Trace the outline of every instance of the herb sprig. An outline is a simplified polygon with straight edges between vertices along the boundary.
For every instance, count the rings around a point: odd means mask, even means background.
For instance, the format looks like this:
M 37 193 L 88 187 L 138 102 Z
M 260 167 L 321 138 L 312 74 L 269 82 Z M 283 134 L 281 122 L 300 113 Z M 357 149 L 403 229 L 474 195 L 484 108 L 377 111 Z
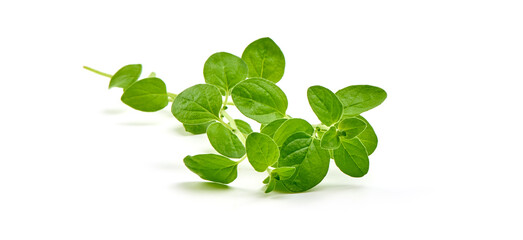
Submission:
M 140 79 L 143 65 L 135 64 L 124 66 L 112 75 L 87 67 L 83 68 L 110 78 L 109 88 L 123 88 L 122 102 L 135 109 L 146 112 L 155 112 L 164 108 L 172 101 L 171 110 L 174 117 L 183 124 L 186 131 L 195 134 L 207 134 L 210 143 L 218 154 L 202 154 L 187 156 L 183 159 L 185 166 L 203 179 L 226 184 L 233 182 L 237 177 L 237 166 L 246 159 L 257 172 L 267 172 L 268 177 L 262 182 L 267 185 L 265 192 L 272 192 L 278 185 L 291 192 L 301 192 L 311 189 L 322 181 L 327 174 L 331 158 L 343 173 L 353 177 L 361 177 L 367 174 L 369 167 L 369 157 L 377 147 L 378 139 L 371 125 L 361 114 L 381 104 L 387 97 L 386 91 L 378 87 L 367 85 L 353 85 L 334 92 L 322 86 L 313 86 L 308 89 L 307 96 L 310 106 L 321 123 L 312 125 L 304 119 L 293 118 L 286 114 L 288 106 L 288 100 L 284 92 L 276 85 L 283 76 L 285 65 L 284 55 L 276 43 L 271 38 L 261 38 L 248 45 L 241 57 L 225 52 L 214 53 L 205 61 L 203 72 L 205 84 L 198 84 L 188 88 L 178 94 L 167 92 L 166 84 L 152 72 L 147 78 Z M 231 117 L 227 112 L 228 106 L 234 106 L 245 116 L 261 124 L 260 132 L 254 132 L 247 122 Z

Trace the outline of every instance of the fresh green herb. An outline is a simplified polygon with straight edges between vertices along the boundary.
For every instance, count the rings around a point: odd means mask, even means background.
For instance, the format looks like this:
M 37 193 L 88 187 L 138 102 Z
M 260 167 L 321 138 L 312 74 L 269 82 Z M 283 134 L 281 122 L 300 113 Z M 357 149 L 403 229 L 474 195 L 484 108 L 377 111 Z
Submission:
M 332 150 L 336 149 L 340 147 L 341 143 L 340 137 L 338 135 L 338 131 L 337 133 L 336 127 L 332 126 L 321 136 L 321 140 L 320 144 L 322 148 L 330 150 Z
M 246 141 L 247 155 L 249 161 L 255 170 L 259 172 L 263 172 L 267 170 L 268 167 L 276 163 L 280 156 L 279 148 L 278 147 L 272 138 L 262 133 L 253 132 L 248 136 Z
M 230 127 L 227 127 L 221 123 L 216 122 L 207 127 L 207 135 L 209 140 L 211 144 L 217 152 L 225 156 L 232 158 L 241 158 L 246 153 L 245 148 L 243 144 L 240 140 L 237 135 L 234 134 Z
M 310 123 L 309 123 L 305 120 L 297 118 L 293 118 L 286 121 L 282 123 L 280 127 L 275 131 L 273 138 L 276 143 L 280 146 L 292 135 L 295 133 L 302 132 L 312 135 L 314 131 L 314 129 Z
M 142 65 L 140 64 L 131 64 L 133 65 L 128 65 L 123 67 L 112 76 L 109 84 L 109 88 L 117 87 L 125 89 L 132 85 L 132 84 L 138 80 L 141 74 L 142 70 Z
M 267 80 L 260 78 L 250 78 L 239 83 L 232 91 L 232 99 L 235 105 L 241 113 L 248 117 L 261 123 L 267 123 L 284 117 L 288 106 L 287 97 L 281 89 L 273 83 Z
M 194 134 L 206 134 L 211 145 L 218 154 L 200 154 L 192 156 L 187 156 L 183 159 L 185 166 L 205 180 L 226 184 L 233 182 L 237 177 L 237 166 L 246 159 L 257 172 L 267 172 L 268 175 L 263 182 L 266 186 L 265 193 L 271 192 L 279 186 L 291 192 L 301 192 L 309 190 L 321 182 L 327 174 L 331 158 L 342 172 L 353 177 L 361 177 L 369 172 L 369 156 L 376 150 L 378 139 L 372 126 L 361 114 L 381 104 L 387 97 L 386 91 L 378 87 L 367 85 L 355 85 L 344 88 L 335 93 L 322 86 L 312 86 L 307 91 L 308 102 L 321 123 L 311 124 L 303 119 L 290 117 L 286 113 L 288 106 L 288 100 L 284 92 L 276 84 L 283 77 L 285 65 L 284 55 L 276 43 L 271 38 L 261 38 L 248 45 L 241 57 L 225 52 L 216 53 L 210 56 L 205 63 L 203 72 L 205 84 L 197 84 L 184 90 L 178 94 L 168 92 L 165 83 L 153 73 L 141 80 L 142 65 L 138 64 L 126 65 L 112 75 L 88 67 L 84 68 L 100 75 L 111 78 L 109 88 L 118 87 L 124 90 L 121 100 L 127 105 L 135 109 L 146 112 L 160 111 L 172 102 L 171 111 L 174 117 L 183 124 L 185 131 Z M 229 107 L 235 107 L 245 116 L 261 124 L 259 132 L 255 132 L 247 121 L 233 118 L 227 111 Z
M 189 156 L 185 156 L 184 161 L 185 165 L 192 171 L 198 175 L 203 179 L 216 182 L 223 183 L 227 184 L 235 180 L 237 176 L 237 166 L 240 162 L 233 161 L 225 157 L 219 155 L 213 154 L 199 154 L 201 155 Z
M 220 111 L 222 107 L 222 97 L 218 88 L 212 85 L 206 84 L 198 84 L 183 91 L 177 96 L 175 98 L 171 110 L 173 115 L 181 122 L 185 124 L 200 124 L 215 120 L 221 120 L 220 115 Z
M 361 177 L 368 173 L 369 167 L 369 160 L 367 152 L 364 146 L 359 139 L 355 138 L 353 139 L 342 139 L 342 146 L 335 150 L 334 151 L 334 159 L 336 164 L 341 171 L 350 176 L 355 177 Z
M 333 92 L 326 88 L 321 86 L 313 86 L 308 89 L 307 94 L 310 106 L 320 121 L 324 124 L 328 126 L 338 122 L 342 116 L 343 112 L 343 108 L 342 104 L 338 98 Z
M 284 72 L 285 64 L 285 60 L 284 56 L 282 52 L 278 46 L 272 39 L 268 38 L 262 38 L 253 42 L 247 46 L 242 55 L 242 59 L 244 60 L 248 67 L 248 76 L 251 78 L 257 77 L 266 79 L 275 83 L 279 82 L 283 76 Z
M 349 139 L 353 138 L 357 136 L 366 129 L 366 123 L 363 121 L 357 118 L 345 118 L 344 120 L 339 123 L 338 128 L 342 137 Z
M 136 82 L 129 86 L 124 92 L 121 98 L 122 102 L 133 108 L 137 110 L 148 112 L 152 112 L 157 111 L 162 109 L 168 105 L 168 97 L 165 84 L 162 80 L 158 78 L 153 77 L 151 78 L 147 78 Z

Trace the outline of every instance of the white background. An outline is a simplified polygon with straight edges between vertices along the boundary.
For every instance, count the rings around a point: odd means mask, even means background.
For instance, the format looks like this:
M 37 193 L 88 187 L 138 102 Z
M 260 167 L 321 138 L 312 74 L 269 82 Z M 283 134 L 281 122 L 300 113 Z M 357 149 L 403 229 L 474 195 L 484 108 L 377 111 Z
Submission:
M 442 0 L 436 1 L 49 1 L 7 1 L 0 2 L 0 124 L 0 239 L 282 239 L 286 238 L 387 239 L 522 239 L 523 165 L 522 148 L 523 5 L 521 1 Z M 246 162 L 240 166 L 238 179 L 227 187 L 206 183 L 182 165 L 183 156 L 213 151 L 205 136 L 188 136 L 167 108 L 155 113 L 138 112 L 121 103 L 119 89 L 107 90 L 108 79 L 83 70 L 84 64 L 111 73 L 126 64 L 142 63 L 145 75 L 154 70 L 166 83 L 170 92 L 177 92 L 203 81 L 203 63 L 213 52 L 224 51 L 239 55 L 249 43 L 261 37 L 271 37 L 283 50 L 287 63 L 285 75 L 279 86 L 288 94 L 290 115 L 317 122 L 306 101 L 306 88 L 318 83 L 335 91 L 351 84 L 368 84 L 383 87 L 389 94 L 383 105 L 364 114 L 373 125 L 381 142 L 372 157 L 369 175 L 359 179 L 344 176 L 334 165 L 322 183 L 308 192 L 299 194 L 263 193 L 264 174 L 255 172 Z

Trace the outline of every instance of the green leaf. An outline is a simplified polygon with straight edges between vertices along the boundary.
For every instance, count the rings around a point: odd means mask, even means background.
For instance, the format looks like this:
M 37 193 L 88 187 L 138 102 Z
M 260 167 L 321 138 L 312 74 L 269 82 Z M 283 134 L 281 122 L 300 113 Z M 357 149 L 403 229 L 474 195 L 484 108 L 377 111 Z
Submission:
M 290 192 L 303 192 L 315 186 L 323 180 L 327 173 L 329 167 L 330 157 L 328 151 L 321 148 L 319 140 L 313 138 L 306 133 L 300 132 L 289 137 L 282 146 L 280 152 L 280 158 L 278 162 L 278 167 L 296 167 L 296 171 L 290 179 L 282 180 L 281 182 Z
M 235 119 L 234 121 L 236 125 L 240 131 L 241 132 L 245 135 L 247 135 L 254 131 L 252 130 L 251 126 L 248 123 L 244 121 L 239 119 Z
M 265 171 L 268 167 L 274 164 L 278 159 L 280 155 L 279 149 L 275 142 L 274 142 L 272 138 L 262 133 L 252 132 L 254 133 L 249 134 L 246 140 L 246 150 L 248 159 L 251 164 L 256 171 L 261 172 Z
M 275 189 L 276 185 L 276 179 L 275 179 L 271 177 L 270 176 L 269 181 L 267 185 L 267 189 L 266 187 L 265 193 L 267 193 L 271 192 Z
M 307 91 L 307 95 L 309 103 L 312 109 L 320 121 L 325 125 L 330 126 L 339 121 L 343 113 L 343 108 L 342 104 L 338 98 L 333 92 L 326 88 L 321 86 L 311 86 Z
M 216 86 L 222 89 L 226 92 L 230 92 L 231 89 L 238 83 L 246 79 L 248 74 L 248 68 L 246 63 L 240 58 L 232 54 L 224 52 L 219 52 L 211 55 L 205 63 L 204 68 L 204 74 L 205 82 Z
M 284 122 L 288 120 L 289 119 L 277 119 L 267 124 L 261 128 L 260 132 L 265 134 L 271 137 L 273 137 L 276 131 Z
M 152 112 L 160 110 L 164 108 L 168 105 L 168 98 L 165 83 L 161 79 L 157 78 L 147 78 L 136 82 L 126 89 L 121 97 L 121 101 L 134 109 L 146 112 Z
M 283 54 L 281 50 L 273 40 L 269 38 L 262 38 L 253 42 L 247 46 L 242 55 L 242 59 L 244 60 L 248 67 L 249 71 L 249 77 L 258 77 L 266 79 L 276 83 L 281 80 L 284 73 L 285 65 L 285 59 Z
M 277 145 L 280 146 L 285 142 L 287 138 L 294 134 L 298 132 L 303 132 L 309 134 L 307 135 L 312 135 L 314 131 L 314 128 L 306 120 L 297 118 L 293 118 L 286 121 L 278 128 L 274 134 L 273 138 Z
M 189 156 L 184 157 L 184 164 L 193 172 L 200 176 L 202 179 L 226 184 L 230 183 L 236 179 L 237 175 L 237 168 L 238 162 L 234 161 L 222 156 L 214 154 L 199 154 L 201 155 Z
M 125 89 L 132 85 L 134 83 L 138 80 L 141 74 L 142 70 L 142 65 L 140 64 L 130 64 L 132 65 L 127 65 L 118 70 L 111 78 L 109 85 L 109 89 L 115 87 L 119 87 Z
M 336 164 L 341 171 L 350 176 L 355 177 L 361 177 L 368 173 L 369 167 L 369 159 L 366 150 L 364 146 L 358 138 L 354 138 L 352 139 L 342 139 L 342 146 L 344 146 L 334 150 L 334 159 Z
M 183 91 L 176 97 L 172 105 L 171 113 L 181 122 L 187 124 L 200 124 L 215 120 L 219 120 L 219 113 L 222 106 L 222 97 L 218 88 L 212 85 L 206 84 L 198 84 Z
M 273 83 L 261 78 L 252 78 L 243 81 L 236 85 L 236 86 L 232 91 L 232 98 L 236 106 L 241 113 L 250 118 L 261 123 L 268 123 L 277 119 L 285 117 L 288 104 L 287 98 L 283 91 Z
M 377 135 L 376 134 L 374 130 L 370 124 L 366 119 L 361 116 L 359 116 L 355 117 L 365 122 L 367 127 L 366 127 L 364 131 L 360 133 L 357 137 L 363 144 L 365 147 L 369 156 L 374 152 L 377 147 L 378 141 Z
M 207 135 L 210 142 L 214 149 L 219 153 L 225 156 L 232 158 L 240 158 L 245 155 L 246 151 L 244 146 L 237 136 L 227 127 L 221 123 L 216 122 L 212 124 L 207 128 Z
M 348 117 L 352 116 L 356 116 L 377 106 L 381 104 L 387 97 L 387 93 L 382 89 L 378 87 L 367 85 L 353 85 L 339 90 L 336 94 L 342 103 L 344 107 L 343 114 Z
M 367 125 L 364 121 L 354 117 L 352 118 L 346 118 L 341 121 L 338 126 L 339 131 L 342 133 L 341 137 L 348 139 L 354 138 L 364 131 L 366 129 Z
M 321 138 L 321 142 L 320 144 L 323 149 L 332 150 L 339 148 L 341 144 L 340 138 L 338 137 L 336 127 L 332 126 L 333 127 L 330 127 L 328 131 L 324 133 L 322 137 Z
M 196 135 L 198 134 L 202 134 L 206 133 L 208 126 L 214 122 L 215 121 L 210 121 L 210 122 L 199 124 L 183 124 L 185 131 Z
M 270 176 L 266 177 L 263 181 L 263 184 L 268 184 L 270 180 L 271 177 Z
M 296 171 L 296 168 L 294 167 L 278 167 L 280 168 L 276 168 L 271 171 L 271 177 L 277 180 L 285 180 L 289 179 L 293 176 Z

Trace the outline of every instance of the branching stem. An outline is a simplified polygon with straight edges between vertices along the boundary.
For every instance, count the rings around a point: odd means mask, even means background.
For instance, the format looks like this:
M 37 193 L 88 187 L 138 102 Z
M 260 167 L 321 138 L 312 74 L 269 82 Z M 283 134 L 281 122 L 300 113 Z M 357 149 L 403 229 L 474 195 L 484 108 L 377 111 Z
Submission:
M 228 120 L 229 124 L 230 124 L 230 128 L 238 137 L 243 144 L 245 145 L 246 141 L 245 137 L 241 131 L 240 131 L 235 122 L 233 118 L 223 109 L 220 112 L 222 116 L 223 116 Z M 227 126 L 229 126 L 229 125 L 225 124 Z M 223 124 L 223 121 L 222 122 Z

